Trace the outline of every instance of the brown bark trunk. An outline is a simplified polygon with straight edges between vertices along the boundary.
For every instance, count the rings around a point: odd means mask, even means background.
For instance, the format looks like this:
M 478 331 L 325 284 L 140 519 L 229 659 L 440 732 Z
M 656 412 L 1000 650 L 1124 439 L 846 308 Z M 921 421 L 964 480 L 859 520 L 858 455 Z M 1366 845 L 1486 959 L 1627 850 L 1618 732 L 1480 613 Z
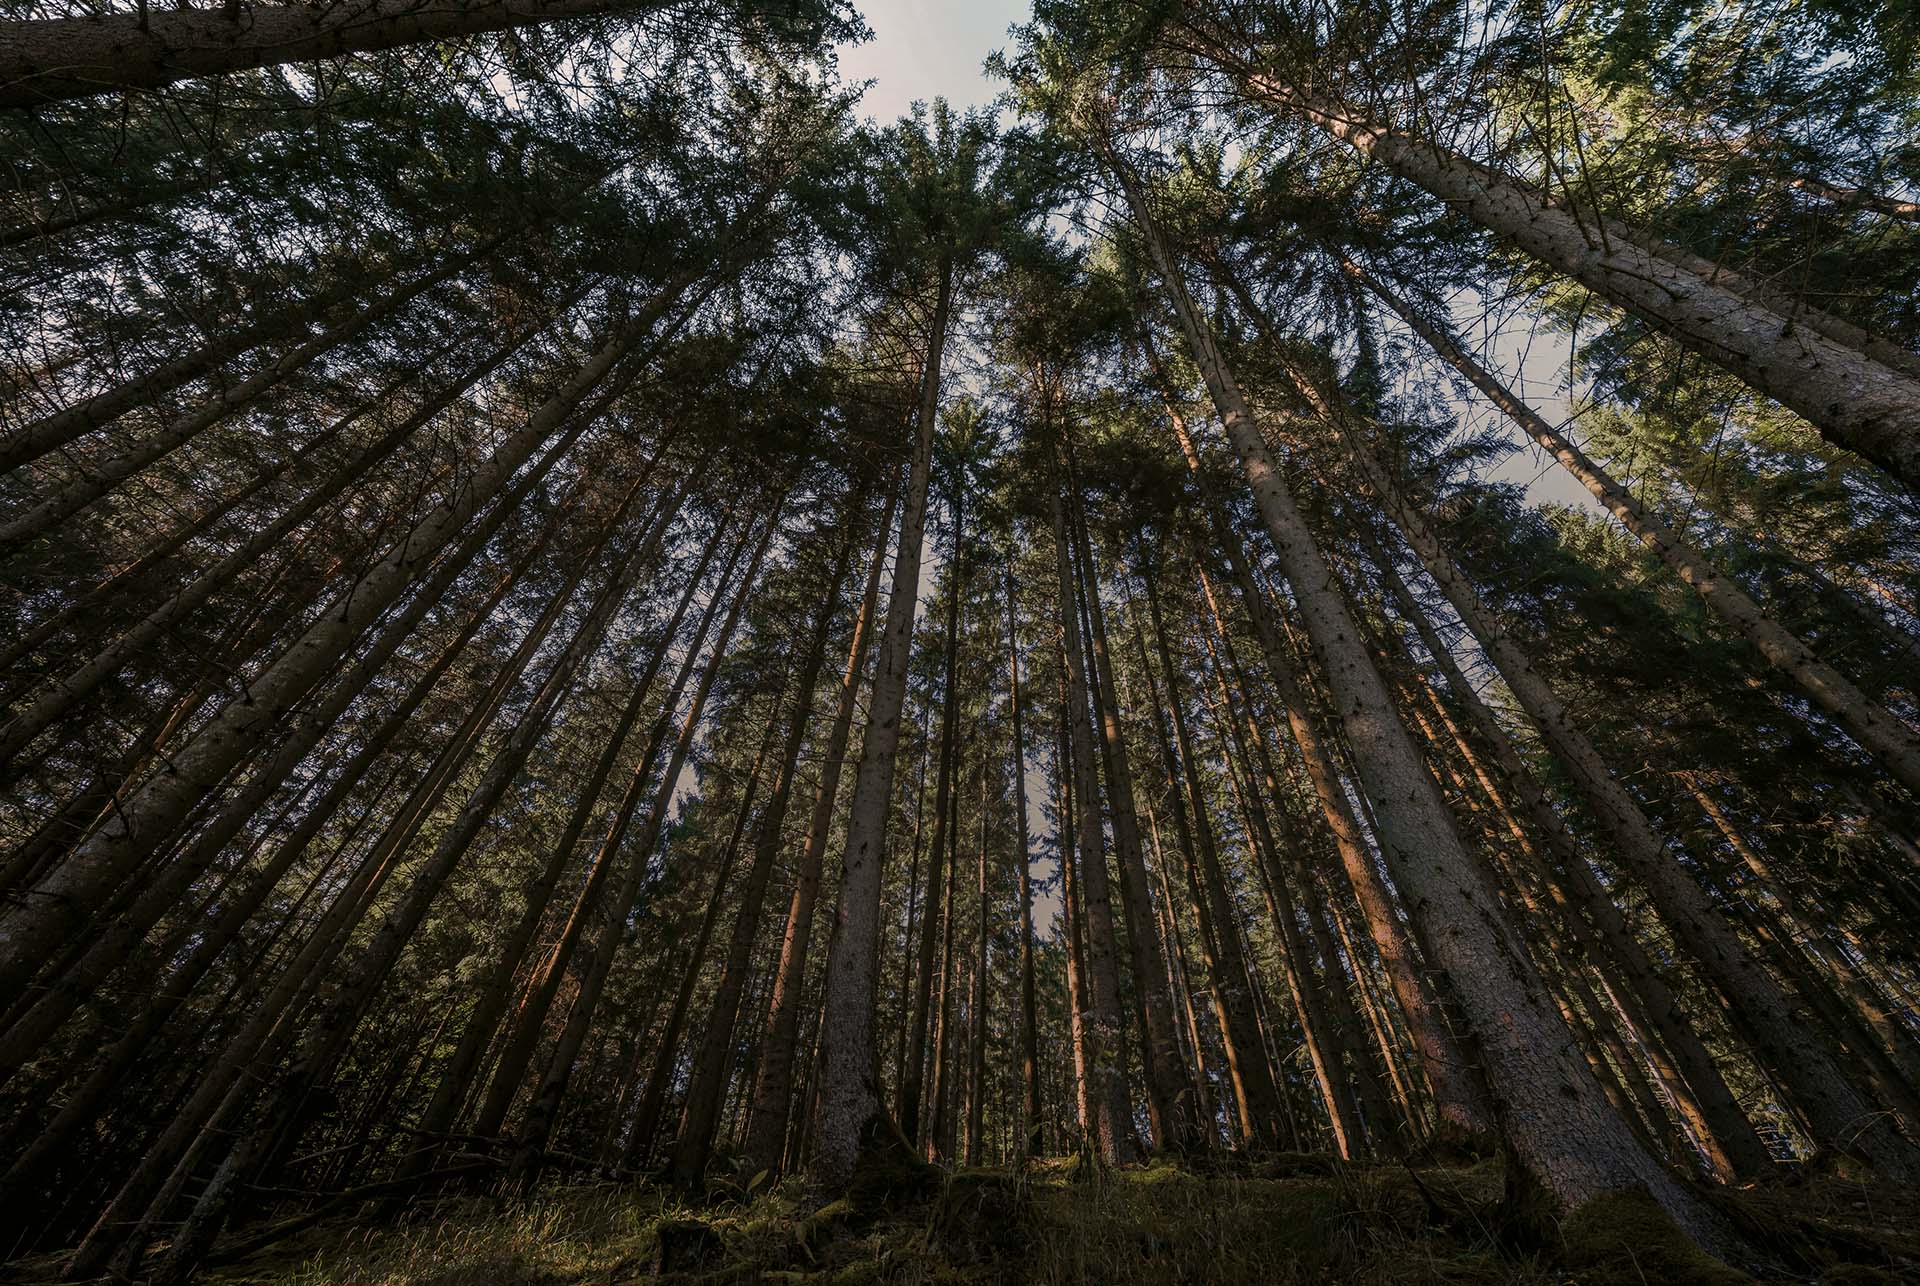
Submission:
M 852 488 L 838 523 L 845 533 L 828 576 L 811 635 L 801 646 L 793 709 L 779 765 L 756 835 L 753 862 L 738 903 L 727 952 L 691 1076 L 678 1137 L 671 1161 L 671 1179 L 685 1187 L 697 1186 L 708 1159 L 728 1078 L 743 990 L 767 890 L 780 846 L 787 812 L 832 623 L 860 529 L 858 518 L 865 506 L 865 487 Z
M 1102 1159 L 1117 1164 L 1133 1160 L 1136 1149 L 1125 1060 L 1125 1030 L 1117 965 L 1111 893 L 1106 868 L 1092 745 L 1085 671 L 1064 502 L 1061 493 L 1067 482 L 1063 468 L 1051 504 L 1064 664 L 1067 686 L 1067 739 L 1075 782 L 1079 891 L 1086 918 L 1085 957 L 1089 1005 L 1086 1038 L 1090 1091 L 1095 1111 L 1091 1126 Z
M 320 60 L 479 33 L 606 14 L 641 16 L 662 6 L 650 0 L 355 0 L 318 9 L 300 5 L 266 5 L 248 10 L 243 22 L 235 11 L 199 9 L 11 22 L 0 26 L 0 108 L 14 108 L 128 90 L 157 88 L 177 81 L 287 63 Z
M 1430 931 L 1426 937 L 1468 1022 L 1494 1094 L 1504 1134 L 1523 1173 L 1568 1209 L 1642 1182 L 1684 1229 L 1712 1243 L 1723 1241 L 1711 1213 L 1672 1181 L 1607 1104 L 1584 1061 L 1570 1051 L 1570 1033 L 1543 993 L 1484 873 L 1465 850 L 1364 648 L 1343 596 L 1213 339 L 1184 287 L 1183 278 L 1131 172 L 1109 154 L 1191 349 L 1243 468 L 1339 709 L 1395 880 Z

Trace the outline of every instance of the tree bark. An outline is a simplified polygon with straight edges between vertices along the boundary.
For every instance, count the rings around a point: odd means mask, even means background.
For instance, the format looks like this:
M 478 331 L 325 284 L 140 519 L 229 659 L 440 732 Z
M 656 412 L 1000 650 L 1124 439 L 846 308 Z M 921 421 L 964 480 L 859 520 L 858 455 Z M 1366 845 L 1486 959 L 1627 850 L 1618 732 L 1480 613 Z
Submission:
M 1766 613 L 1732 577 L 1718 574 L 1705 556 L 1637 502 L 1629 492 L 1448 337 L 1350 260 L 1341 260 L 1347 272 L 1381 299 L 1436 351 L 1557 460 L 1609 512 L 1777 670 L 1792 681 L 1907 788 L 1920 795 L 1920 737 L 1895 714 L 1869 698 L 1835 668 L 1818 658 L 1807 643 Z
M 954 266 L 949 256 L 940 261 L 938 287 L 921 387 L 914 449 L 884 634 L 849 820 L 833 939 L 829 948 L 821 1040 L 823 1052 L 814 1159 L 818 1179 L 831 1188 L 842 1188 L 852 1176 L 862 1146 L 884 1114 L 877 1081 L 874 1038 L 875 950 L 878 941 L 881 881 L 901 713 L 905 697 L 924 531 L 932 437 L 939 401 L 942 362 L 952 298 Z
M 0 25 L 0 108 L 17 108 L 120 91 L 157 88 L 182 80 L 294 62 L 312 61 L 525 26 L 604 15 L 643 16 L 664 6 L 653 0 L 352 0 L 320 8 L 291 4 L 261 6 L 245 11 L 191 9 L 14 22 Z
M 772 1174 L 780 1169 L 793 1102 L 793 1077 L 806 972 L 825 851 L 831 835 L 835 805 L 877 605 L 878 593 L 899 494 L 897 470 L 889 487 L 860 608 L 854 622 L 832 730 L 823 753 L 821 775 L 814 797 L 805 849 L 801 855 L 787 917 L 760 1058 L 746 1151 L 750 1167 Z
M 742 995 L 767 889 L 781 842 L 789 802 L 835 611 L 853 554 L 866 497 L 864 486 L 851 489 L 838 524 L 846 533 L 829 571 L 810 637 L 801 646 L 799 675 L 794 688 L 794 706 L 772 787 L 756 833 L 753 862 L 737 906 L 727 952 L 694 1066 L 671 1164 L 671 1179 L 686 1188 L 696 1187 L 707 1163 L 728 1077 Z
M 1130 171 L 1110 152 L 1107 158 L 1120 182 L 1251 489 L 1326 676 L 1380 828 L 1379 836 L 1396 883 L 1428 927 L 1427 939 L 1464 1013 L 1495 1098 L 1497 1117 L 1523 1173 L 1566 1209 L 1642 1183 L 1684 1229 L 1707 1244 L 1723 1244 L 1716 1219 L 1661 1168 L 1608 1105 L 1584 1060 L 1571 1050 L 1571 1037 L 1503 916 L 1485 872 L 1462 847 L 1441 800 L 1364 649 L 1343 596 L 1209 331 L 1185 289 L 1180 270 Z

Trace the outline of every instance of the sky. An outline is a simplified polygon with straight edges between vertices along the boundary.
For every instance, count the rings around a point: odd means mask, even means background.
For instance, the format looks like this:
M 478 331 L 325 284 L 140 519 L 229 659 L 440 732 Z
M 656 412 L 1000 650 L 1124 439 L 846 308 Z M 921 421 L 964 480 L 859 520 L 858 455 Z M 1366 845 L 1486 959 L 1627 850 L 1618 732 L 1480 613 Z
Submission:
M 860 46 L 840 48 L 840 73 L 850 82 L 873 79 L 859 110 L 884 124 L 906 114 L 912 102 L 944 96 L 956 107 L 983 105 L 1005 86 L 990 81 L 981 73 L 981 63 L 992 50 L 1008 46 L 1007 27 L 1028 17 L 1027 0 L 859 0 L 858 6 L 875 38 Z

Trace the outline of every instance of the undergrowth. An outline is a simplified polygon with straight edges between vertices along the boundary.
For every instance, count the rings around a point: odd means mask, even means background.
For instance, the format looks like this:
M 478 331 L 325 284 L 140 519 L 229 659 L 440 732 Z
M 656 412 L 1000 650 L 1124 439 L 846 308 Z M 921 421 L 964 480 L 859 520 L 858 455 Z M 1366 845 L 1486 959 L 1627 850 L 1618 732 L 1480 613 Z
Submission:
M 1496 1282 L 1508 1286 L 1601 1286 L 1746 1280 L 1689 1250 L 1649 1202 L 1588 1211 L 1546 1243 L 1519 1244 L 1498 1215 L 1502 1184 L 1497 1165 L 1421 1170 L 1286 1157 L 1197 1171 L 1166 1164 L 1117 1170 L 1053 1160 L 1021 1171 L 969 1170 L 938 1174 L 862 1202 L 818 1203 L 797 1183 L 697 1206 L 662 1188 L 598 1185 L 557 1188 L 525 1201 L 463 1196 L 424 1204 L 397 1222 L 324 1224 L 257 1258 L 207 1274 L 223 1286 L 275 1282 L 314 1286 L 565 1286 L 651 1281 L 720 1286 L 783 1282 L 849 1286 L 991 1283 L 1076 1284 L 1347 1283 L 1357 1286 Z M 1826 1179 L 1730 1197 L 1723 1204 L 1755 1250 L 1757 1280 L 1843 1286 L 1920 1280 L 1920 1200 L 1912 1193 Z

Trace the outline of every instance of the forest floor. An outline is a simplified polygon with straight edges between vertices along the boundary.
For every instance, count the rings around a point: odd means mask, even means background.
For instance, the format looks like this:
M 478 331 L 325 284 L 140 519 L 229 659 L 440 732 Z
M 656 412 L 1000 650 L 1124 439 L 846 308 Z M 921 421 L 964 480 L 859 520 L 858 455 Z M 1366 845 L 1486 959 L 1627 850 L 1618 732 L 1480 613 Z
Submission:
M 1164 1164 L 1114 1170 L 1055 1160 L 1020 1171 L 901 1172 L 856 1186 L 848 1198 L 817 1210 L 798 1184 L 690 1204 L 659 1187 L 602 1184 L 559 1187 L 526 1201 L 450 1196 L 419 1207 L 396 1223 L 341 1221 L 314 1227 L 248 1260 L 210 1270 L 203 1280 L 228 1286 L 274 1282 L 348 1286 L 414 1282 L 438 1286 L 565 1286 L 652 1280 L 711 1286 L 767 1282 L 835 1284 L 928 1283 L 1510 1283 L 1514 1286 L 1658 1286 L 1665 1283 L 1801 1282 L 1828 1285 L 1920 1281 L 1920 1194 L 1828 1175 L 1737 1194 L 1718 1203 L 1760 1257 L 1754 1279 L 1700 1255 L 1641 1197 L 1623 1197 L 1533 1238 L 1517 1237 L 1502 1211 L 1501 1168 L 1338 1165 L 1320 1157 L 1293 1156 L 1195 1171 Z

